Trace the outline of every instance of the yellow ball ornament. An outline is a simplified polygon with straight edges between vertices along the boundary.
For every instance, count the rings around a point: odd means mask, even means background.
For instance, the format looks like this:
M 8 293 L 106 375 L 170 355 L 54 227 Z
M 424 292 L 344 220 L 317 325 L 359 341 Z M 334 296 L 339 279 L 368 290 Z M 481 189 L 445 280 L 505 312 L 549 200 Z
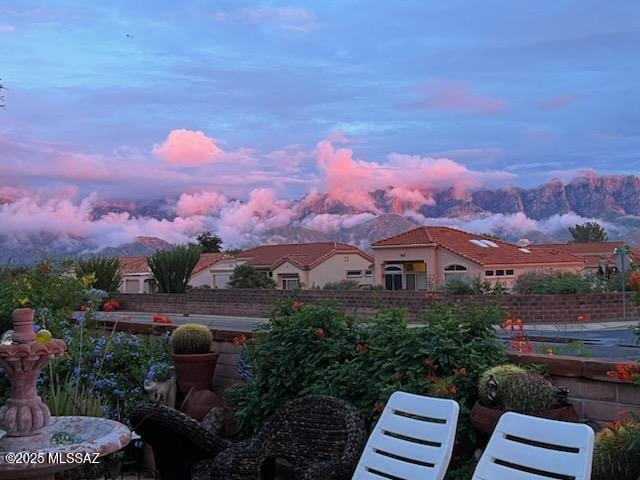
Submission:
M 49 343 L 52 339 L 52 335 L 50 331 L 45 329 L 40 329 L 36 334 L 36 340 L 38 343 L 45 344 Z

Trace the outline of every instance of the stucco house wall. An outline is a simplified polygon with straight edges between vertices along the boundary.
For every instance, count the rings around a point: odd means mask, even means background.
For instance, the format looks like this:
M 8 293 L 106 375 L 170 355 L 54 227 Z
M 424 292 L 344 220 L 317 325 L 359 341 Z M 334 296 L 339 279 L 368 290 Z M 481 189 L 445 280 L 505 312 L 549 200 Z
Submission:
M 345 280 L 351 280 L 363 286 L 369 286 L 374 283 L 373 272 L 368 276 L 364 275 L 366 271 L 371 271 L 371 260 L 354 253 L 336 253 L 323 262 L 317 265 L 308 272 L 309 276 L 309 283 L 306 285 L 310 288 L 315 286 L 321 288 L 328 283 L 338 282 Z M 356 277 L 347 277 L 347 271 L 360 271 L 362 276 Z

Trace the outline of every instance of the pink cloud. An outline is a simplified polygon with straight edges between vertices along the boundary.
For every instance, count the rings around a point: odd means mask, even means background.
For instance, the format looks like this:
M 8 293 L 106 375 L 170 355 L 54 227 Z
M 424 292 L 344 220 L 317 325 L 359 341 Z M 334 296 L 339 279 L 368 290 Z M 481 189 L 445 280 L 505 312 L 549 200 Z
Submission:
M 450 159 L 425 157 L 395 153 L 390 154 L 385 163 L 370 162 L 354 159 L 352 150 L 344 148 L 336 149 L 327 139 L 317 144 L 317 159 L 318 165 L 324 176 L 325 190 L 333 197 L 353 207 L 374 212 L 376 208 L 369 193 L 376 190 L 394 187 L 388 195 L 404 200 L 413 205 L 417 203 L 430 204 L 430 198 L 418 191 L 453 187 L 455 195 L 462 196 L 470 190 L 488 184 L 511 182 L 516 175 L 500 171 L 474 171 Z
M 211 215 L 217 213 L 220 209 L 227 201 L 224 195 L 214 192 L 203 191 L 195 194 L 182 194 L 179 199 L 176 206 L 176 213 L 181 217 L 188 217 L 196 215 Z
M 0 25 L 0 32 L 11 32 L 15 31 L 15 27 L 14 25 L 6 24 L 2 24 L 4 25 Z
M 418 107 L 431 110 L 437 110 L 449 112 L 468 112 L 493 113 L 505 110 L 507 105 L 505 101 L 499 99 L 481 95 L 473 92 L 471 84 L 464 82 L 429 82 L 420 87 L 420 90 L 423 95 L 423 99 L 416 103 Z
M 579 99 L 579 96 L 575 94 L 562 94 L 545 100 L 540 103 L 540 108 L 544 110 L 549 110 L 558 109 L 569 105 L 573 103 Z
M 216 157 L 220 155 L 222 151 L 215 143 L 214 140 L 208 137 L 201 131 L 194 131 L 183 129 L 175 129 L 170 132 L 166 140 L 160 145 L 155 145 L 152 152 L 156 156 L 168 162 L 177 164 L 188 165 L 196 165 L 212 161 Z

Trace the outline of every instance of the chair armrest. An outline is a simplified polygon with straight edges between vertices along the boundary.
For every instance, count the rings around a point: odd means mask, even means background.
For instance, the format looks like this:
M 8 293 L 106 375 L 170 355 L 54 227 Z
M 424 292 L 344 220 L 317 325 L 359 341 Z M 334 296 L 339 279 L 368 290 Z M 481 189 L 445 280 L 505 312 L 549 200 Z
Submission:
M 333 462 L 322 462 L 315 464 L 306 471 L 303 477 L 303 480 L 350 480 L 355 470 L 356 464 L 341 462 Z
M 235 444 L 223 451 L 213 459 L 200 462 L 193 467 L 193 480 L 260 480 L 261 476 L 261 467 L 266 458 L 260 445 L 255 442 L 255 439 L 249 439 Z

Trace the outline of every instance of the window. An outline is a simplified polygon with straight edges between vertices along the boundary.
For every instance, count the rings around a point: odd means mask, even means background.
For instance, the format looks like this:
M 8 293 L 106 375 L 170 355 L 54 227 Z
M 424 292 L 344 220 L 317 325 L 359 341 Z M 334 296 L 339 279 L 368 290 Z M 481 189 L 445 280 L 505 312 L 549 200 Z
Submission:
M 484 248 L 497 248 L 500 246 L 499 245 L 492 241 L 487 239 L 473 239 L 468 241 L 475 245 Z
M 486 271 L 485 272 L 485 276 L 488 277 L 494 276 L 494 271 L 492 270 L 488 270 Z
M 457 264 L 453 264 L 445 266 L 444 271 L 444 278 L 445 282 L 450 279 L 455 278 L 461 278 L 466 277 L 467 267 Z
M 371 271 L 373 270 L 365 270 L 364 275 L 366 277 L 371 277 L 373 272 Z
M 282 286 L 283 290 L 292 290 L 296 289 L 300 287 L 300 283 L 298 274 L 285 274 L 281 276 L 282 282 Z
M 505 271 L 502 269 L 498 269 L 500 270 L 496 270 L 495 273 L 496 276 L 503 276 L 505 275 Z
M 426 272 L 426 264 L 423 262 L 415 262 L 411 263 L 406 263 L 405 266 L 405 270 L 408 272 Z
M 402 266 L 398 265 L 390 265 L 385 267 L 385 288 L 388 290 L 403 290 L 403 270 Z
M 358 278 L 362 277 L 362 271 L 360 270 L 349 270 L 346 272 L 347 278 Z
M 506 275 L 509 276 L 513 276 L 514 274 L 514 270 L 512 269 L 507 269 L 506 271 Z

